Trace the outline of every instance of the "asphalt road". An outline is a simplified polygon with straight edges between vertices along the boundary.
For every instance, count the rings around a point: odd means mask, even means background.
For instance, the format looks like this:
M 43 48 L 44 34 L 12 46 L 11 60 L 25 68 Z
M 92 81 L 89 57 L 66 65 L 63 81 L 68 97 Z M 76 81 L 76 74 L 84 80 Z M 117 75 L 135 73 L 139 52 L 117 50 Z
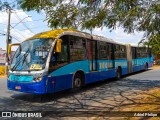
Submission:
M 49 111 L 46 116 L 47 119 L 51 118 L 54 111 L 98 111 L 96 110 L 103 111 L 112 111 L 125 104 L 125 101 L 127 101 L 131 104 L 134 104 L 134 101 L 129 99 L 129 96 L 132 97 L 136 96 L 138 92 L 145 91 L 151 89 L 151 88 L 160 87 L 160 69 L 155 69 L 153 70 L 151 69 L 147 71 L 138 72 L 138 73 L 123 77 L 123 78 L 117 81 L 113 79 L 88 85 L 83 88 L 84 89 L 73 91 L 75 90 L 70 90 L 64 91 L 60 93 L 49 95 L 35 95 L 24 93 L 17 92 L 8 90 L 7 87 L 6 82 L 6 78 L 0 78 L 0 111 L 34 111 Z

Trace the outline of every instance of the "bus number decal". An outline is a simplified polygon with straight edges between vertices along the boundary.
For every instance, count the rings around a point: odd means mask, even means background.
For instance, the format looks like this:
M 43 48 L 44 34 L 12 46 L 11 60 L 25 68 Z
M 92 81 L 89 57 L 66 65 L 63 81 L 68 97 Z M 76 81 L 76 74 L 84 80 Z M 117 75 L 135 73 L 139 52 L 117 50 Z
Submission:
M 38 64 L 33 64 L 30 66 L 30 70 L 42 70 L 42 66 Z

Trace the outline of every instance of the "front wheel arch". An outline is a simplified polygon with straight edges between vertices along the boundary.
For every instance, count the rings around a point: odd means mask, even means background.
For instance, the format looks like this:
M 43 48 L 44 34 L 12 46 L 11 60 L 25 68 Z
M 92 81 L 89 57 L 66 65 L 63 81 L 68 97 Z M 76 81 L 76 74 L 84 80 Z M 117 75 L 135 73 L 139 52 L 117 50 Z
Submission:
M 77 70 L 73 76 L 72 83 L 72 88 L 74 88 L 81 87 L 85 85 L 85 75 L 83 71 L 79 70 L 78 72 Z M 81 85 L 80 86 L 76 86 L 75 81 L 76 78 L 79 78 L 81 81 Z

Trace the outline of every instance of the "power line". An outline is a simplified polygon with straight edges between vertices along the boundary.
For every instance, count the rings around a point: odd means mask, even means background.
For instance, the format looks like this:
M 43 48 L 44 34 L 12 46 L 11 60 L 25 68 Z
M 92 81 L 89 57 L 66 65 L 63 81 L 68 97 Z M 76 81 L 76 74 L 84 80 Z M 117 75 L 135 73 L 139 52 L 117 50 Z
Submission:
M 1 30 L 0 30 L 1 32 L 5 32 Z
M 8 4 L 11 5 L 16 2 L 18 1 L 16 0 L 11 3 Z
M 3 12 L 7 13 L 7 12 L 2 10 L 0 13 L 4 15 L 2 16 L 5 16 Z
M 2 36 L 6 35 L 4 33 L 0 33 L 0 35 L 4 35 Z
M 26 37 L 15 29 L 14 30 L 13 26 L 10 25 L 11 28 L 12 26 L 12 30 L 13 30 L 23 37 L 25 40 L 26 38 Z M 21 20 L 18 16 L 16 13 L 17 17 L 17 19 Z M 20 43 L 22 41 L 20 41 L 17 39 Z M 27 29 L 29 28 L 25 25 L 27 28 Z M 33 33 L 31 30 L 29 31 Z M 3 12 L 2 14 L 4 15 Z M 3 24 L 3 23 L 2 22 L 2 24 Z M 1 30 L 0 29 L 0 31 L 1 31 Z M 13 37 L 13 34 L 12 35 Z
M 39 26 L 31 28 L 32 29 L 36 29 L 47 25 L 41 25 L 43 26 Z M 21 31 L 24 30 L 29 30 L 27 29 L 20 29 Z
M 23 42 L 21 41 L 18 39 L 17 40 L 18 37 L 12 34 L 12 35 L 9 36 L 13 38 L 17 41 L 19 42 Z M 0 33 L 0 35 L 6 36 L 5 35 L 7 34 L 3 33 Z M 1 31 L 1 30 L 0 29 L 0 31 Z M 2 30 L 2 32 L 3 32 L 3 31 Z
M 1 23 L 0 24 L 4 25 L 8 25 L 7 24 Z
M 14 30 L 19 34 L 25 38 L 27 37 L 24 36 L 15 29 L 10 25 L 12 28 L 12 30 Z
M 30 22 L 41 21 L 45 19 L 37 19 L 39 20 L 35 20 L 22 22 L 20 23 L 25 23 Z M 11 23 L 14 24 L 18 24 L 16 23 Z
M 20 41 L 20 40 L 15 37 L 18 37 L 12 34 L 12 37 L 17 41 L 21 43 L 23 41 Z
M 15 28 L 15 26 L 17 26 L 19 24 L 25 19 L 31 16 L 26 16 L 28 17 L 24 17 L 24 18 L 12 27 Z
M 35 34 L 32 30 L 23 23 L 22 23 L 28 30 L 34 34 Z M 20 22 L 21 20 L 17 14 L 16 12 L 15 14 L 19 20 Z
M 27 21 L 23 22 L 19 22 L 22 23 L 33 22 L 40 21 L 44 21 L 44 19 L 36 19 L 38 20 Z M 13 24 L 17 24 L 17 22 L 15 23 L 10 23 Z M 2 12 L 3 16 L 6 16 L 3 14 Z M 4 24 L 4 23 L 0 23 L 0 24 Z M 5 24 L 5 25 L 6 25 L 7 24 Z

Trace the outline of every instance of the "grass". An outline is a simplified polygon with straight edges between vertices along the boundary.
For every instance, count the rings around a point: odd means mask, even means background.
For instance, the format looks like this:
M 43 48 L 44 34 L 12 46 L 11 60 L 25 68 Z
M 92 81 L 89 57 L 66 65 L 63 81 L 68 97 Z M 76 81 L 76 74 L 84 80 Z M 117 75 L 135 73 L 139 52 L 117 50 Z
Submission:
M 160 68 L 160 65 L 153 65 L 152 69 L 156 69 Z
M 137 103 L 139 104 L 125 106 L 125 107 L 120 108 L 119 111 L 141 111 L 143 114 L 143 111 L 148 111 L 152 113 L 152 112 L 154 113 L 155 112 L 159 112 L 160 110 L 160 88 L 155 88 L 151 89 L 147 91 L 145 91 L 139 94 L 137 97 L 142 98 L 138 100 L 135 100 L 136 104 Z M 159 117 L 130 117 L 132 118 L 127 118 L 127 120 L 146 120 L 144 119 L 151 120 L 156 120 L 160 119 Z

